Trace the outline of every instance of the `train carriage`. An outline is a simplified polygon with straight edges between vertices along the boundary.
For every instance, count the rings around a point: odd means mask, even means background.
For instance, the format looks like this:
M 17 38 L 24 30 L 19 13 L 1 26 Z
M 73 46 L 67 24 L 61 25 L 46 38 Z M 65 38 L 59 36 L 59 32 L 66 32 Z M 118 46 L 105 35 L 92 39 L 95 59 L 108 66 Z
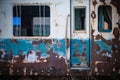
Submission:
M 120 30 L 120 13 L 119 6 L 120 2 L 116 0 L 24 0 L 1 0 L 0 3 L 0 67 L 1 65 L 0 72 L 0 76 L 46 76 L 50 77 L 51 76 L 55 76 L 59 77 L 64 76 L 62 79 L 75 80 L 78 78 L 75 76 L 83 76 L 87 79 L 89 78 L 93 79 L 93 76 L 116 76 L 120 74 L 120 58 L 119 60 L 120 54 L 120 40 L 119 36 Z M 55 78 L 50 78 L 52 80 Z

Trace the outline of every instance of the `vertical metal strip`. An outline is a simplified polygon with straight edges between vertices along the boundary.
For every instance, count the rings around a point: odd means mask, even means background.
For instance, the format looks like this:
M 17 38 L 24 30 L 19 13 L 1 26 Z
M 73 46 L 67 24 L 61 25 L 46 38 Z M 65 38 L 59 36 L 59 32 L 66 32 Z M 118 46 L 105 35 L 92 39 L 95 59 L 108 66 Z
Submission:
M 45 36 L 45 24 L 46 26 L 45 19 L 45 4 L 43 7 L 43 21 L 44 19 L 43 24 L 44 22 L 43 27 L 43 36 Z
M 17 33 L 18 34 L 14 36 L 18 36 L 19 33 L 17 29 L 18 28 L 18 24 L 17 26 L 16 24 L 15 31 L 16 29 L 15 34 Z M 16 9 L 16 17 L 18 17 L 18 12 L 17 5 L 15 5 Z M 18 20 L 16 19 L 17 24 L 18 22 Z M 17 32 L 16 33 L 16 31 L 17 31 Z
M 42 29 L 41 28 L 41 5 L 39 5 L 39 21 L 40 19 L 39 24 L 39 35 L 41 36 Z
M 20 37 L 21 35 L 21 5 L 19 6 L 20 8 L 20 31 L 19 29 L 20 33 Z

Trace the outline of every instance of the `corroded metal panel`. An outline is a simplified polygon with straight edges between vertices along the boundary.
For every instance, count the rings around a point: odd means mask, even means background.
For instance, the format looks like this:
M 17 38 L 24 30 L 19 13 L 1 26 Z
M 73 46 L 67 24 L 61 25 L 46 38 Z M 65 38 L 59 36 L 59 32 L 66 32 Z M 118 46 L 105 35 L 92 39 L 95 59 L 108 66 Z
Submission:
M 57 74 L 61 75 L 65 75 L 69 74 L 68 67 L 65 60 L 65 54 L 66 56 L 65 49 L 65 40 L 63 39 L 60 40 L 56 39 L 50 39 L 44 40 L 46 39 L 36 40 L 31 40 L 13 39 L 0 39 L 0 64 L 3 69 L 0 69 L 0 75 L 49 75 L 57 75 Z
M 118 11 L 119 11 L 116 7 L 112 6 L 120 3 L 116 1 L 110 0 L 91 0 L 91 43 L 92 47 L 91 52 L 91 68 L 92 68 L 91 70 L 93 75 L 111 75 L 115 74 L 113 75 L 119 74 L 120 68 L 119 61 L 118 57 L 120 57 L 118 53 L 120 53 L 119 48 L 120 48 L 120 44 L 118 43 L 120 43 L 119 32 L 119 23 L 118 25 L 119 20 L 118 18 L 119 14 Z M 98 7 L 102 5 L 110 5 L 112 8 L 112 31 L 110 32 L 99 32 L 98 29 Z
M 89 55 L 90 51 L 90 47 L 89 40 L 82 40 L 76 39 L 72 39 L 70 43 L 70 45 L 71 49 L 70 47 L 71 53 L 70 51 L 71 55 L 70 53 L 71 58 L 70 56 L 71 66 L 73 68 L 88 68 L 89 66 L 90 61 L 89 63 L 90 59 L 90 53 Z

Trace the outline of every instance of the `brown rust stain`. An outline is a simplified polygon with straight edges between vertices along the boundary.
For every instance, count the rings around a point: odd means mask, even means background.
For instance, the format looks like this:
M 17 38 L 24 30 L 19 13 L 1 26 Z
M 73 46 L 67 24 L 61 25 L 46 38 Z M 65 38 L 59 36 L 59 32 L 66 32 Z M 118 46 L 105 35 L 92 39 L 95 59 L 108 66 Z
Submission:
M 110 3 L 115 6 L 119 15 L 120 15 L 120 1 L 118 0 L 111 0 L 111 2 Z
M 18 44 L 19 42 L 18 43 L 17 39 L 12 39 L 10 40 L 13 44 L 14 43 Z
M 94 20 L 96 17 L 95 11 L 92 11 L 91 16 Z
M 92 3 L 94 6 L 95 7 L 97 3 L 97 1 L 95 0 L 93 0 Z
M 106 4 L 105 0 L 99 0 L 103 3 Z
M 35 40 L 33 42 L 32 40 L 32 45 L 38 45 L 42 43 L 44 41 L 40 40 L 36 40 L 38 41 Z
M 0 34 L 2 32 L 1 28 L 0 30 Z
M 73 54 L 73 58 L 74 57 L 86 56 L 86 53 L 85 52 L 81 54 L 75 53 Z
M 120 43 L 119 36 L 120 38 L 119 32 L 119 28 L 114 28 L 113 31 L 114 38 L 111 40 L 107 40 L 103 37 L 101 36 L 103 35 L 99 35 L 95 36 L 93 35 L 94 31 L 93 28 L 91 32 L 92 40 L 92 62 L 91 64 L 92 68 L 91 72 L 92 70 L 92 74 L 101 75 L 110 75 L 116 73 L 114 74 L 118 74 L 120 69 Z M 107 50 L 101 50 L 100 46 L 98 45 L 100 44 L 96 44 L 94 40 L 94 39 L 98 40 L 100 39 L 107 44 L 107 45 L 112 47 L 112 53 Z M 112 54 L 112 57 L 103 56 L 104 53 L 108 53 Z
M 20 76 L 33 75 L 46 75 L 44 76 L 49 75 L 49 76 L 52 75 L 65 75 L 69 74 L 68 68 L 66 62 L 65 64 L 65 59 L 56 53 L 54 51 L 52 47 L 51 49 L 47 51 L 47 54 L 50 56 L 46 58 L 41 58 L 41 54 L 40 52 L 36 52 L 36 56 L 37 54 L 40 61 L 40 62 L 29 63 L 28 61 L 28 63 L 24 63 L 23 61 L 25 57 L 26 56 L 22 55 L 22 51 L 20 50 L 19 49 L 19 53 L 18 57 L 13 57 L 12 56 L 12 60 L 16 60 L 17 61 L 13 63 L 9 63 L 8 65 L 7 61 L 2 62 L 1 60 L 0 63 L 0 64 L 3 69 L 4 67 L 4 70 L 0 69 L 1 75 L 13 75 L 17 76 L 22 75 Z M 27 52 L 31 54 L 33 52 L 29 51 Z M 11 53 L 11 57 L 12 55 L 12 51 L 9 53 Z M 2 52 L 3 51 L 0 51 L 0 55 Z
M 47 44 L 51 44 L 52 42 L 52 40 L 50 39 L 46 39 L 48 40 L 43 40 L 43 42 Z
M 70 41 L 67 37 L 66 42 L 66 44 L 67 50 L 70 46 Z
M 32 41 L 32 45 L 38 45 L 42 43 L 49 44 L 53 43 L 52 42 L 52 40 L 50 39 L 42 39 L 40 40 L 36 40 Z

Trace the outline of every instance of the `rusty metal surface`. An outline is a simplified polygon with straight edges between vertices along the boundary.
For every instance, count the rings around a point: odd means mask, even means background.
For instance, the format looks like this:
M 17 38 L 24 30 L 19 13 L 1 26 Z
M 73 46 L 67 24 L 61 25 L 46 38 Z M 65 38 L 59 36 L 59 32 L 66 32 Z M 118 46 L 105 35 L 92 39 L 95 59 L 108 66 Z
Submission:
M 108 39 L 105 37 L 103 36 L 105 35 L 95 34 L 96 31 L 95 26 L 97 26 L 93 24 L 95 24 L 96 14 L 96 12 L 95 7 L 96 9 L 96 4 L 99 4 L 99 1 L 93 0 L 92 3 L 93 7 L 94 5 L 93 9 L 94 8 L 92 12 L 91 10 L 91 18 L 92 20 L 91 25 L 92 23 L 91 28 L 91 42 L 92 46 L 91 53 L 91 60 L 92 58 L 91 67 L 92 68 L 91 71 L 92 75 L 115 75 L 120 74 L 120 53 L 119 55 L 120 51 L 120 39 L 119 32 L 120 34 L 119 29 L 119 23 L 115 22 L 118 24 L 118 27 L 114 27 L 113 30 L 112 34 L 110 34 L 114 36 L 114 37 L 110 39 Z M 117 0 L 111 0 L 110 4 L 114 5 L 116 7 L 118 15 L 119 13 L 120 15 L 120 9 L 119 11 L 120 7 L 119 9 L 120 2 Z M 108 4 L 107 1 L 108 0 L 100 0 L 101 3 L 102 1 L 102 5 L 107 4 Z M 114 20 L 113 23 L 115 23 Z
M 39 58 L 40 60 L 40 62 L 30 63 L 23 63 L 20 54 L 19 57 L 18 62 L 12 63 L 11 63 L 4 61 L 0 61 L 0 67 L 1 65 L 0 71 L 0 75 L 9 75 L 13 76 L 11 75 L 17 76 L 21 76 L 21 75 L 25 76 L 34 75 L 34 76 L 41 75 L 49 75 L 47 76 L 54 75 L 69 75 L 69 71 L 68 70 L 67 72 L 68 68 L 65 62 L 65 59 L 61 57 L 61 58 L 58 57 L 60 56 L 55 53 L 54 55 L 53 49 L 51 49 L 47 52 L 50 56 L 48 58 L 44 58 L 43 60 L 43 58 Z M 46 59 L 46 63 L 45 61 Z
M 70 75 L 70 73 L 67 66 L 69 63 L 66 64 L 65 57 L 65 46 L 67 45 L 67 49 L 71 46 L 70 41 L 68 38 L 66 41 L 66 45 L 65 44 L 65 40 L 50 39 L 46 40 L 45 39 L 35 40 L 26 40 L 14 39 L 10 39 L 2 40 L 1 38 L 0 43 L 0 47 L 4 48 L 4 52 L 3 50 L 0 50 L 0 75 L 25 75 L 23 76 L 36 75 L 34 76 L 40 75 L 44 76 L 45 75 L 49 76 L 52 75 Z M 91 27 L 91 38 L 90 42 L 92 43 L 89 43 L 89 41 L 75 39 L 77 41 L 71 40 L 72 44 L 72 46 L 74 46 L 72 57 L 75 58 L 82 56 L 86 57 L 85 61 L 88 67 L 88 62 L 86 62 L 88 58 L 87 57 L 88 54 L 85 53 L 90 50 L 86 50 L 89 48 L 89 45 L 87 45 L 87 42 L 92 45 L 91 52 L 91 61 L 90 66 L 91 64 L 91 70 L 89 71 L 72 71 L 71 69 L 71 75 L 79 76 L 80 75 L 105 75 L 116 75 L 120 74 L 120 38 L 119 31 L 120 25 L 118 22 L 118 28 L 113 28 L 113 33 L 110 34 L 114 36 L 114 38 L 108 39 L 99 34 L 95 35 L 94 36 L 95 30 L 93 25 Z M 26 55 L 21 55 L 25 52 L 27 52 L 26 54 L 27 58 L 29 54 L 32 54 L 32 49 L 34 49 L 36 53 L 36 56 L 38 56 L 37 61 L 33 62 L 24 62 L 25 56 Z M 97 0 L 93 0 L 92 5 L 94 6 L 94 10 L 91 11 L 92 24 L 93 23 L 94 25 L 95 20 L 97 16 L 96 15 L 95 8 L 98 3 Z M 111 4 L 115 6 L 117 9 L 117 11 L 120 15 L 120 2 L 117 0 L 111 0 Z M 7 53 L 10 55 L 6 55 L 5 54 L 4 59 L 1 55 L 5 53 Z M 106 4 L 105 0 L 99 0 L 104 4 Z M 80 61 L 78 64 L 72 65 L 75 66 L 80 66 Z M 44 54 L 43 54 L 44 52 L 46 57 L 42 58 Z M 80 52 L 80 47 L 82 47 L 81 51 L 83 52 Z M 8 50 L 8 51 L 6 50 L 7 48 Z M 9 45 L 9 49 L 8 47 Z M 13 59 L 13 63 L 12 61 Z
M 96 35 L 96 37 L 95 35 L 96 39 L 102 39 L 100 40 L 109 46 L 111 46 L 111 50 L 113 51 L 103 50 L 101 50 L 100 44 L 97 44 L 94 40 L 94 38 L 92 38 L 92 46 L 93 44 L 92 51 L 92 61 L 93 63 L 91 67 L 93 67 L 94 72 L 92 72 L 97 74 L 95 75 L 106 75 L 115 74 L 113 73 L 119 74 L 120 66 L 120 53 L 119 55 L 120 51 L 119 49 L 120 47 L 119 33 L 119 29 L 118 28 L 114 28 L 113 33 L 113 34 L 115 38 L 114 38 L 111 40 L 107 40 L 100 35 Z M 90 31 L 93 33 L 94 30 Z M 94 37 L 93 34 L 92 36 Z M 106 52 L 106 56 L 105 54 Z
M 45 40 L 46 39 L 34 40 L 29 40 L 11 39 L 1 39 L 0 44 L 0 67 L 1 65 L 0 71 L 0 75 L 11 75 L 15 76 L 20 75 L 20 76 L 22 75 L 26 76 L 31 75 L 64 75 L 69 75 L 69 72 L 67 64 L 65 60 L 65 40 L 59 40 L 55 39 L 53 40 L 49 39 Z
M 120 1 L 118 0 L 111 0 L 111 4 L 113 5 L 117 8 L 117 12 L 119 13 L 120 16 Z

